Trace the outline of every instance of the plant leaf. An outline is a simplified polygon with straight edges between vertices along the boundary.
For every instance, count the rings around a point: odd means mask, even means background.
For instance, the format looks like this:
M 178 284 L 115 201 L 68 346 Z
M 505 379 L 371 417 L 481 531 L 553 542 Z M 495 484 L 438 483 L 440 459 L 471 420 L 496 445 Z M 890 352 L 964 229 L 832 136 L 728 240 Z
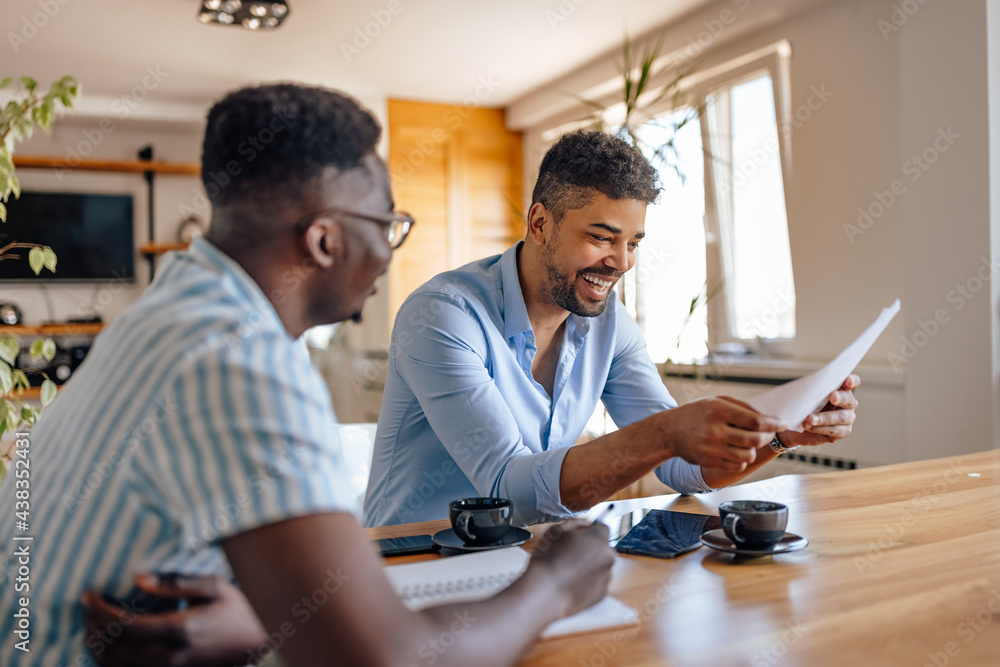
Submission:
M 56 353 L 56 345 L 52 339 L 44 339 L 41 351 L 42 351 L 42 355 L 46 361 L 51 361 L 54 357 Z
M 5 88 L 10 85 L 12 81 L 12 77 L 4 77 L 0 82 L 0 89 Z
M 43 406 L 49 405 L 56 396 L 57 388 L 54 382 L 46 378 L 41 385 L 41 402 Z
M 20 351 L 20 347 L 18 341 L 12 336 L 8 335 L 0 336 L 0 360 L 9 364 L 14 364 L 17 357 Z
M 37 276 L 44 266 L 44 253 L 41 247 L 34 247 L 29 251 L 28 258 L 30 268 Z
M 30 383 L 26 374 L 22 371 L 16 369 L 12 371 L 13 379 L 14 377 L 15 388 L 19 387 L 25 389 L 30 388 Z
M 55 253 L 50 247 L 46 246 L 43 250 L 43 260 L 44 266 L 54 273 L 56 271 L 57 257 Z
M 40 114 L 40 120 L 38 124 L 47 132 L 51 130 L 51 126 L 55 117 L 54 102 L 51 100 L 39 107 L 41 111 Z
M 2 203 L 0 203 L 0 222 L 5 223 L 6 221 L 7 215 L 6 206 Z
M 29 77 L 24 76 L 20 78 L 20 82 L 28 92 L 33 92 L 37 85 L 37 82 L 33 79 Z
M 5 363 L 0 363 L 0 394 L 6 394 L 12 391 L 14 387 L 14 382 L 10 366 Z
M 13 172 L 14 168 L 13 163 L 9 154 L 5 147 L 0 147 L 0 170 L 1 170 L 9 174 Z

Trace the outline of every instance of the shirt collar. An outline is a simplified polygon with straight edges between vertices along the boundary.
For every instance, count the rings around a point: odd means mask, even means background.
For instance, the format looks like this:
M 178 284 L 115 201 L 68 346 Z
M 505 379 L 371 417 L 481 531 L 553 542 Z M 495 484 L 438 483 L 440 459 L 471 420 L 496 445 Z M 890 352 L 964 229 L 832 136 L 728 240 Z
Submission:
M 499 263 L 503 303 L 504 333 L 505 338 L 509 339 L 518 334 L 533 331 L 526 309 L 519 279 L 517 261 L 518 251 L 524 241 L 520 241 L 506 250 L 501 256 Z
M 517 258 L 519 250 L 524 241 L 520 241 L 502 253 L 499 263 L 503 300 L 504 336 L 509 339 L 519 334 L 533 331 L 526 309 L 519 279 Z M 587 335 L 591 327 L 591 318 L 583 317 L 569 313 L 567 324 L 572 333 L 582 338 Z M 616 293 L 612 292 L 609 296 L 608 307 L 612 308 L 617 306 L 611 300 L 617 298 Z
M 190 257 L 199 264 L 209 267 L 233 282 L 236 292 L 246 301 L 254 307 L 262 314 L 270 318 L 277 327 L 287 334 L 286 330 L 270 301 L 256 282 L 243 268 L 239 263 L 202 236 L 198 236 L 192 241 L 187 250 Z

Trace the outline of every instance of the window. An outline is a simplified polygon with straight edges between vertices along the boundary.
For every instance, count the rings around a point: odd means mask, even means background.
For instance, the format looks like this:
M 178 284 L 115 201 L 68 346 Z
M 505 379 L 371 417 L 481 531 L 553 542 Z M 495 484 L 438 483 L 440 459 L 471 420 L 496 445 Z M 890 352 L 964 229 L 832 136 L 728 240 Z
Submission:
M 717 259 L 725 284 L 723 340 L 790 339 L 795 335 L 795 297 L 772 82 L 770 75 L 763 74 L 708 95 L 706 102 L 706 122 L 712 150 L 711 166 L 715 182 L 718 237 Z
M 745 349 L 781 354 L 795 334 L 795 294 L 786 214 L 782 165 L 783 143 L 780 139 L 776 99 L 771 68 L 758 66 L 702 86 L 703 93 L 689 98 L 703 109 L 699 123 L 681 122 L 693 113 L 692 107 L 665 110 L 644 127 L 643 142 L 655 146 L 674 136 L 672 157 L 668 164 L 657 163 L 664 188 L 659 204 L 648 207 L 645 237 L 637 253 L 636 268 L 623 287 L 626 304 L 641 326 L 654 362 L 689 363 L 704 358 L 709 351 Z

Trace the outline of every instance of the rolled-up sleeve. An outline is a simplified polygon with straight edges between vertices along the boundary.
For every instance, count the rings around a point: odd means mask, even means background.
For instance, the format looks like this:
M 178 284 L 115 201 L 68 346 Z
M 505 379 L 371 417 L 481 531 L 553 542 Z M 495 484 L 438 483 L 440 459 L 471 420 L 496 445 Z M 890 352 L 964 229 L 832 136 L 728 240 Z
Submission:
M 523 523 L 533 523 L 556 518 L 564 518 L 577 515 L 561 503 L 560 482 L 562 465 L 569 448 L 560 448 L 537 453 L 522 454 L 512 457 L 502 471 L 497 483 L 495 495 L 513 499 L 521 499 L 520 507 L 515 500 L 515 518 Z
M 492 352 L 479 318 L 466 303 L 443 293 L 426 292 L 411 296 L 398 315 L 411 325 L 407 334 L 393 339 L 390 364 L 412 392 L 434 433 L 479 494 L 505 497 L 513 500 L 515 521 L 527 523 L 553 516 L 567 516 L 573 514 L 561 504 L 559 486 L 562 462 L 568 450 L 563 448 L 535 452 L 524 443 L 517 421 L 491 375 Z
M 662 411 L 674 408 L 678 405 L 665 386 L 649 355 L 640 329 L 621 303 L 616 300 L 616 332 L 615 351 L 608 377 L 602 396 L 602 401 L 619 429 Z M 675 456 L 654 469 L 659 480 L 679 493 L 687 494 L 714 491 L 704 481 L 700 467 Z

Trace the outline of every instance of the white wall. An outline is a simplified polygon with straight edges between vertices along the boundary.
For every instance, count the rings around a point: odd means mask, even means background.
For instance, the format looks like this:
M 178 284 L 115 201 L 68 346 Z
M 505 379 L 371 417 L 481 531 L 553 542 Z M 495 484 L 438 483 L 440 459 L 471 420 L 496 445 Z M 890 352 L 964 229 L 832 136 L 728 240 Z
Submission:
M 990 171 L 990 115 L 986 0 L 968 0 L 958 3 L 926 3 L 899 32 L 901 71 L 900 108 L 901 158 L 927 151 L 938 128 L 949 128 L 960 137 L 907 193 L 902 205 L 904 232 L 905 326 L 911 344 L 923 341 L 922 331 L 937 311 L 945 323 L 917 349 L 908 366 L 906 388 L 907 449 L 914 459 L 987 449 L 994 447 L 994 412 L 997 404 L 996 371 L 993 361 L 993 338 L 997 325 L 992 283 L 1000 271 L 991 271 L 990 182 L 998 177 Z M 968 298 L 956 290 L 959 284 L 967 284 Z M 985 274 L 976 275 L 985 262 Z
M 996 113 L 1000 108 L 1000 3 L 987 3 L 988 73 L 990 121 L 989 133 L 990 169 L 990 248 L 993 259 L 1000 258 L 1000 113 Z M 1000 314 L 1000 281 L 994 280 L 991 284 L 991 312 L 993 316 L 993 351 L 992 378 L 994 419 L 993 423 L 994 449 L 1000 449 L 1000 400 L 996 397 L 1000 396 L 1000 326 L 995 325 Z
M 728 9 L 735 18 L 708 46 L 701 68 L 707 68 L 786 38 L 791 44 L 791 109 L 802 113 L 791 137 L 791 184 L 785 196 L 797 295 L 797 334 L 793 353 L 798 360 L 830 359 L 898 295 L 904 308 L 866 358 L 867 366 L 895 366 L 906 372 L 902 388 L 880 388 L 888 402 L 876 421 L 891 450 L 908 460 L 989 449 L 1000 440 L 993 423 L 1000 424 L 1000 346 L 997 316 L 1000 293 L 993 281 L 960 309 L 951 290 L 975 276 L 983 258 L 1000 258 L 997 235 L 991 233 L 990 214 L 997 218 L 997 146 L 996 134 L 991 137 L 989 91 L 1000 99 L 996 67 L 988 68 L 987 48 L 1000 46 L 994 6 L 987 21 L 987 0 L 901 3 L 897 0 L 839 0 L 793 3 L 776 0 L 765 3 L 719 2 L 665 28 L 667 51 L 681 48 Z M 565 119 L 566 103 L 556 104 L 554 90 L 598 91 L 617 55 L 612 54 L 513 104 L 507 118 L 539 128 L 552 127 L 552 118 Z M 525 177 L 529 188 L 537 171 L 537 132 L 527 129 Z M 928 148 L 936 163 L 916 172 L 911 156 Z M 832 95 L 817 108 L 808 109 L 809 95 L 823 87 Z M 961 138 L 933 143 L 950 125 Z M 859 223 L 859 206 L 877 215 Z M 866 409 L 861 407 L 857 431 L 864 429 Z M 927 325 L 938 310 L 944 324 Z M 886 430 L 886 415 L 892 415 L 894 429 Z M 925 339 L 920 322 L 935 333 Z M 1000 113 L 994 102 L 993 124 Z M 913 14 L 900 13 L 904 3 Z

